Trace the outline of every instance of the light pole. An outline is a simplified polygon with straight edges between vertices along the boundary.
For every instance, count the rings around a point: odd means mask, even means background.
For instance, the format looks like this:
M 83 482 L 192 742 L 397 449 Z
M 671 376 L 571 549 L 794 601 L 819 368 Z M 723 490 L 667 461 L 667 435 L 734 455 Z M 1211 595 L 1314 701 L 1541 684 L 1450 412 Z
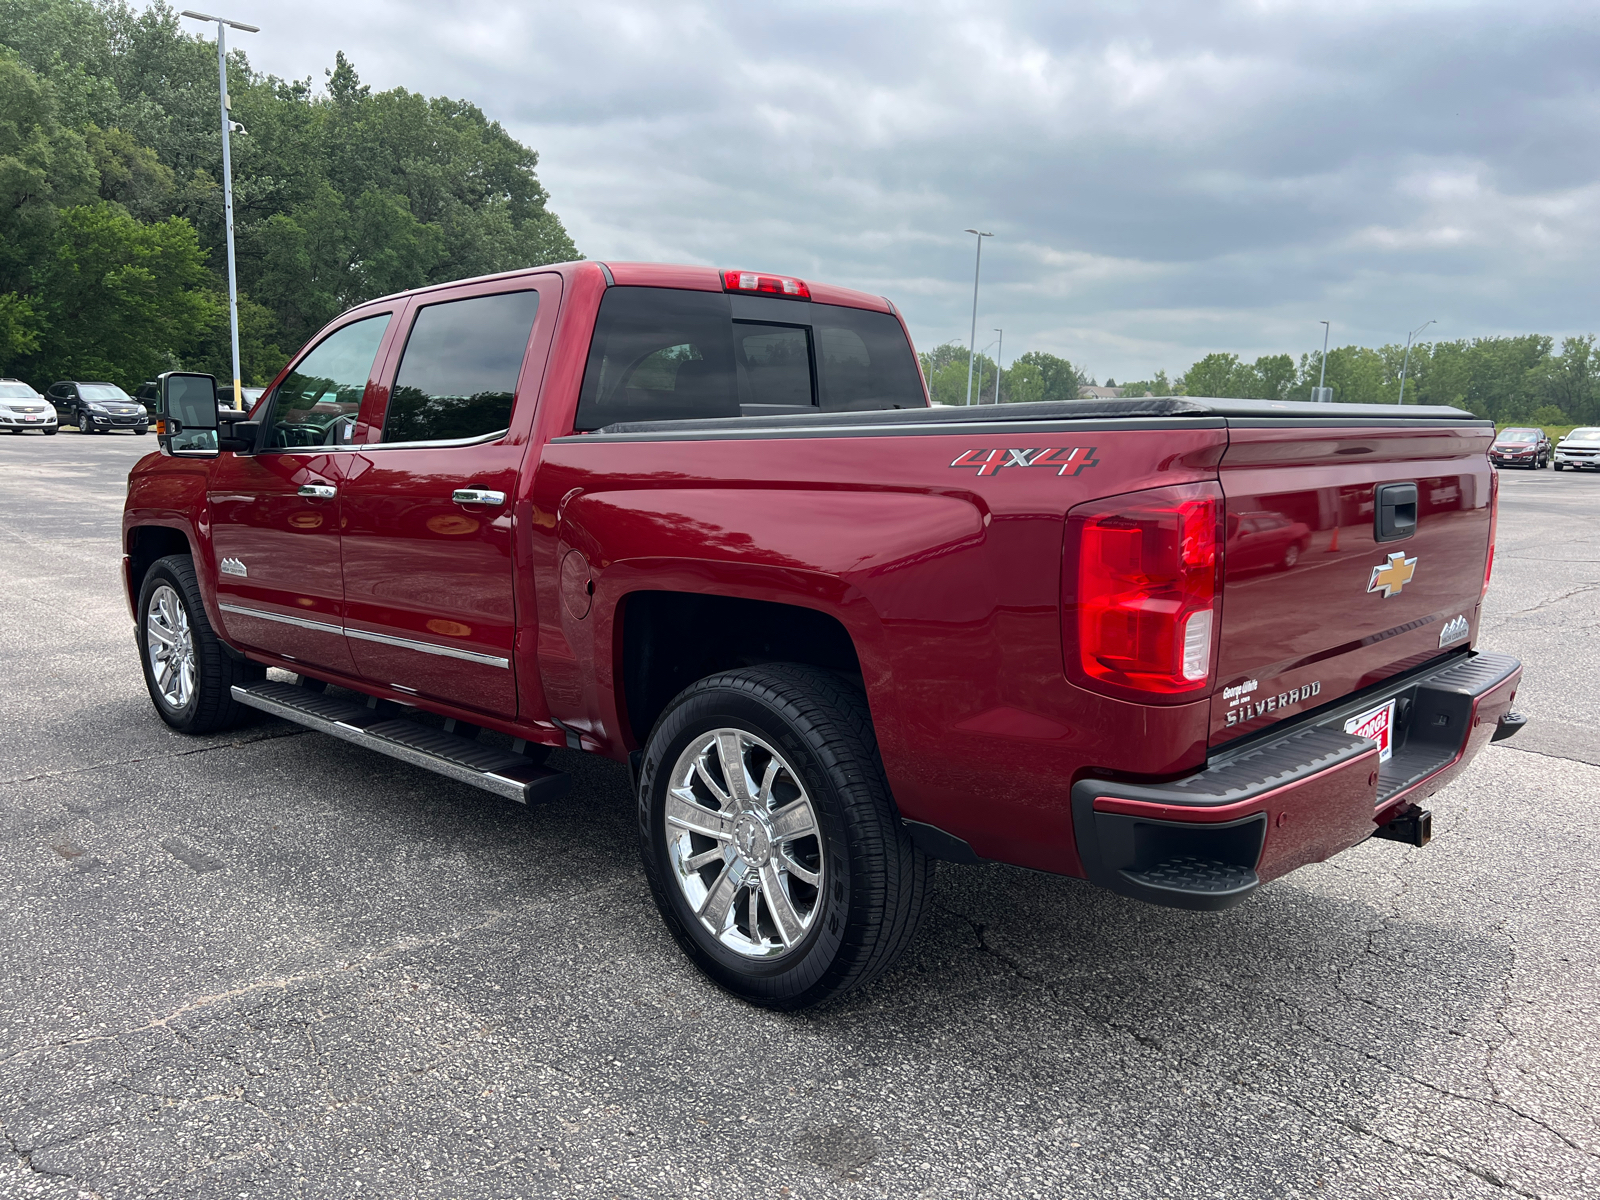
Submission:
M 1327 320 L 1319 321 L 1325 326 L 1325 333 L 1324 348 L 1321 360 L 1317 399 L 1324 402 L 1326 395 L 1325 386 L 1326 362 L 1328 350 L 1329 336 L 1331 332 L 1331 325 Z
M 969 228 L 964 231 L 975 235 L 977 239 L 977 248 L 974 281 L 974 294 L 971 331 L 969 339 L 969 368 L 967 386 L 966 404 L 970 406 L 972 402 L 972 386 L 975 355 L 976 316 L 978 295 L 979 277 L 981 266 L 981 250 L 983 238 L 993 236 L 992 232 L 985 232 Z
M 1413 339 L 1430 325 L 1437 322 L 1431 319 L 1430 320 L 1409 333 L 1400 381 L 1400 390 L 1397 404 L 1403 404 L 1404 390 L 1410 351 Z
M 994 402 L 997 406 L 1000 402 L 1000 390 L 1003 371 L 1003 329 L 996 328 L 995 332 L 1000 335 L 997 341 L 997 372 L 995 384 L 995 395 Z
M 981 406 L 981 395 L 983 384 L 982 375 L 983 367 L 980 363 L 977 368 L 977 380 L 976 391 L 978 398 L 978 402 Z M 986 354 L 988 349 L 997 345 L 996 341 L 991 341 L 978 354 Z M 974 361 L 979 355 L 973 355 Z
M 226 64 L 225 27 L 232 27 L 244 32 L 259 32 L 259 27 L 185 9 L 182 16 L 216 24 L 219 70 L 226 243 L 233 384 L 233 408 L 242 408 L 241 376 L 231 173 L 230 131 L 232 126 Z

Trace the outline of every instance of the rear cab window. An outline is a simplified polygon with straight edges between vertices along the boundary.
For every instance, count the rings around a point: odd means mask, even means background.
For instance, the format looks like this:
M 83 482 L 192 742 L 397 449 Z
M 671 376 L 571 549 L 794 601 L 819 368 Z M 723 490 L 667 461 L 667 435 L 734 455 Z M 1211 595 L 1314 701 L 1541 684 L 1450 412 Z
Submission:
M 648 287 L 611 287 L 602 300 L 584 376 L 574 428 L 585 432 L 624 422 L 721 418 L 926 407 L 920 373 L 901 324 L 888 313 L 796 300 Z
M 385 444 L 452 442 L 496 438 L 508 432 L 517 383 L 539 305 L 539 291 L 524 290 L 489 294 L 431 304 L 418 310 L 407 338 L 385 416 L 382 440 Z

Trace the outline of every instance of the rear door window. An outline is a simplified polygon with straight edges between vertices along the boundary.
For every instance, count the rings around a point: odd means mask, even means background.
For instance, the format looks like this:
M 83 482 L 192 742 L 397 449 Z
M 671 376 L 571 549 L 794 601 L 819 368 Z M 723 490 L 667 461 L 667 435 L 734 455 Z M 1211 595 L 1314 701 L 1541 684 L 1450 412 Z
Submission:
M 912 350 L 899 322 L 889 314 L 814 303 L 672 289 L 612 287 L 601 302 L 574 427 L 586 431 L 626 422 L 923 407 L 926 402 Z
M 927 406 L 920 374 L 904 330 L 896 318 L 887 313 L 830 305 L 813 305 L 821 406 L 826 411 L 864 411 Z
M 274 391 L 266 443 L 271 450 L 349 444 L 367 382 L 390 314 L 381 314 L 351 323 L 336 330 L 304 357 Z
M 538 307 L 539 293 L 533 290 L 477 296 L 423 307 L 414 320 L 390 396 L 382 440 L 386 443 L 454 441 L 483 438 L 507 432 L 518 380 Z

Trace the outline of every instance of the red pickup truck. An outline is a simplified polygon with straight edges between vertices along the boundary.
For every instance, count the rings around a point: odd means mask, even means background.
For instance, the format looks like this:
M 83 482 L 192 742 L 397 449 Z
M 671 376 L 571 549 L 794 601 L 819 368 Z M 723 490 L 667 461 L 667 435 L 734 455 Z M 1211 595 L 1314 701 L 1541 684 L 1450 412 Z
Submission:
M 696 267 L 580 262 L 423 289 L 363 304 L 320 331 L 247 414 L 218 413 L 209 376 L 164 376 L 159 449 L 131 471 L 124 525 L 126 583 L 150 696 L 167 724 L 193 734 L 225 728 L 258 709 L 520 801 L 558 796 L 568 778 L 544 762 L 552 746 L 599 753 L 632 765 L 645 870 L 664 919 L 686 952 L 717 982 L 758 1004 L 797 1008 L 837 994 L 882 972 L 911 939 L 927 896 L 929 860 L 1002 862 L 1073 876 L 1155 904 L 1215 910 L 1239 903 L 1263 883 L 1375 836 L 1424 844 L 1431 820 L 1421 805 L 1491 740 L 1515 733 L 1519 662 L 1474 647 L 1492 559 L 1497 478 L 1486 457 L 1494 428 L 1458 410 L 1172 398 L 933 408 L 902 318 L 888 299 L 789 277 Z

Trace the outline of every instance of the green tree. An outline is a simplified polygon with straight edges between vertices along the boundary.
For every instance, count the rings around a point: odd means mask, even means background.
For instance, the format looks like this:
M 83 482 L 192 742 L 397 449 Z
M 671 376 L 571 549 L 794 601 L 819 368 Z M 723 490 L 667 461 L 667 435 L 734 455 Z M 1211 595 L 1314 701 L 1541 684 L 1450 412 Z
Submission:
M 1157 397 L 1174 395 L 1174 385 L 1164 370 L 1158 370 L 1151 379 L 1124 382 L 1122 385 L 1124 397 L 1142 397 L 1146 395 Z
M 968 364 L 970 357 L 969 348 L 949 341 L 920 356 L 924 371 L 929 380 L 932 397 L 935 403 L 959 406 L 966 404 L 968 396 Z M 971 384 L 973 403 L 991 401 L 996 368 L 994 360 L 981 353 L 974 362 Z
M 217 301 L 193 227 L 181 218 L 141 224 L 118 205 L 102 202 L 64 210 L 58 225 L 52 255 L 41 270 L 36 301 L 45 319 L 39 347 L 27 364 L 32 377 L 105 379 L 129 388 L 177 364 L 219 318 Z
M 1069 360 L 1043 351 L 1031 351 L 1017 357 L 1008 373 L 1008 380 L 1002 391 L 1010 393 L 1010 399 L 1016 402 L 1023 402 L 1025 398 L 1043 401 L 1060 401 L 1077 399 L 1080 379 L 1078 371 Z M 1028 395 L 1028 390 L 1032 385 L 1027 381 L 1037 374 L 1037 395 Z M 1021 368 L 1023 372 L 1014 385 L 1009 382 L 1012 374 Z
M 1185 373 L 1182 380 L 1186 395 L 1215 398 L 1236 396 L 1235 383 L 1243 369 L 1238 354 L 1219 352 L 1207 355 L 1192 365 Z
M 232 139 L 243 358 L 247 378 L 260 383 L 282 365 L 282 347 L 296 347 L 334 315 L 353 304 L 396 290 L 579 257 L 536 175 L 537 155 L 471 102 L 394 90 L 374 94 L 341 52 L 325 75 L 325 87 L 256 73 L 237 49 L 227 59 L 231 114 L 245 128 Z M 45 354 L 38 341 L 46 315 L 31 289 L 54 245 L 53 229 L 59 210 L 100 200 L 118 203 L 140 224 L 185 217 L 197 236 L 212 293 L 226 291 L 215 45 L 180 28 L 178 16 L 164 0 L 136 9 L 126 0 L 0 0 L 0 105 L 0 298 L 0 355 Z M 195 362 L 215 363 L 228 335 L 212 323 L 201 330 L 189 351 Z

